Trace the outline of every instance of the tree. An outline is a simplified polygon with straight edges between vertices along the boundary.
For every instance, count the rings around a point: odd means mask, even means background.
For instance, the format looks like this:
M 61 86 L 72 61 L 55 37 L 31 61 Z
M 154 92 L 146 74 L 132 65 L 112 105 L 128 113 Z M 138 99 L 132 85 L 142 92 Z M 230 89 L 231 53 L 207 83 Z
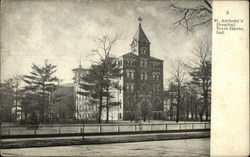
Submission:
M 0 83 L 0 91 L 1 101 L 0 99 L 1 105 L 1 121 L 10 121 L 12 119 L 12 115 L 11 111 L 14 103 L 14 88 L 12 79 L 8 79 L 6 80 L 2 83 Z
M 182 7 L 178 5 L 172 3 L 170 6 L 176 13 L 176 14 L 180 16 L 179 20 L 177 20 L 174 24 L 178 26 L 182 26 L 185 27 L 187 33 L 188 33 L 195 30 L 198 27 L 202 27 L 206 25 L 211 25 L 212 19 L 212 8 L 211 1 L 209 0 L 197 0 L 199 1 L 191 2 L 187 2 L 191 4 L 192 2 L 192 7 Z
M 177 101 L 176 108 L 177 109 L 176 116 L 176 122 L 179 122 L 180 115 L 181 99 L 181 93 L 182 87 L 187 80 L 187 76 L 186 67 L 182 60 L 177 60 L 173 62 L 172 62 L 170 74 L 171 72 L 171 74 L 172 79 L 171 77 L 172 82 L 176 85 L 177 95 L 176 93 L 177 97 Z
M 21 99 L 21 91 L 23 91 L 18 88 L 20 88 L 20 84 L 22 80 L 22 76 L 17 75 L 12 78 L 11 79 L 12 85 L 13 83 L 14 93 L 15 109 L 15 115 L 14 119 L 17 120 L 18 104 L 18 103 Z
M 97 38 L 96 43 L 97 48 L 91 51 L 98 54 L 100 58 L 101 63 L 101 67 L 103 74 L 103 78 L 104 83 L 105 93 L 107 93 L 106 98 L 106 123 L 110 122 L 109 121 L 109 109 L 110 99 L 112 96 L 110 92 L 110 89 L 113 88 L 118 88 L 117 83 L 113 81 L 114 79 L 119 77 L 120 75 L 120 70 L 115 61 L 117 61 L 112 57 L 111 56 L 111 51 L 118 38 L 118 36 L 111 37 L 110 35 L 106 34 L 101 37 L 102 38 Z
M 73 87 L 67 87 L 59 86 L 56 91 L 55 93 L 55 97 L 54 102 L 56 105 L 56 107 L 53 112 L 58 114 L 58 117 L 56 117 L 61 119 L 59 120 L 66 120 L 73 119 L 75 109 L 73 103 L 74 105 L 74 94 L 73 96 L 74 91 Z
M 57 69 L 56 70 L 56 65 L 49 64 L 47 60 L 45 60 L 44 65 L 45 66 L 39 66 L 35 64 L 32 64 L 31 69 L 32 67 L 32 70 L 29 75 L 24 75 L 23 77 L 23 81 L 27 84 L 24 88 L 25 92 L 25 95 L 30 99 L 30 103 L 34 106 L 33 109 L 38 110 L 39 110 L 41 118 L 41 121 L 44 122 L 45 114 L 48 116 L 49 114 L 51 117 L 50 113 L 52 104 L 53 94 L 55 92 L 57 85 L 56 85 L 59 79 L 55 76 L 54 75 Z
M 189 67 L 190 67 L 190 75 L 192 78 L 192 79 L 191 83 L 195 85 L 200 89 L 202 98 L 203 98 L 203 105 L 199 115 L 200 117 L 200 121 L 202 121 L 202 117 L 205 111 L 206 113 L 206 120 L 208 120 L 209 105 L 211 102 L 210 103 L 211 93 L 211 42 L 204 39 L 197 43 L 197 44 L 194 50 L 194 57 Z
M 89 100 L 91 104 L 98 104 L 98 116 L 97 118 L 99 123 L 101 123 L 101 118 L 103 106 L 104 87 L 104 72 L 103 67 L 99 64 L 100 65 L 95 65 L 93 64 L 88 71 L 87 75 L 82 77 L 81 78 L 80 88 L 84 90 L 85 91 L 79 91 L 78 94 L 89 97 L 90 98 Z

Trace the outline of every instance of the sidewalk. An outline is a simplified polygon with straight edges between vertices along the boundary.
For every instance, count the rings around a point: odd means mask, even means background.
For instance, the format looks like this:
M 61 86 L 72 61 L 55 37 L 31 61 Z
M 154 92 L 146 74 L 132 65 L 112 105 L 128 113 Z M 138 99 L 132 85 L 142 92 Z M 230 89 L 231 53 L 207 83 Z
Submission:
M 35 147 L 41 147 L 58 146 L 79 145 L 101 144 L 116 143 L 138 142 L 149 141 L 171 140 L 182 139 L 202 138 L 206 138 L 210 137 L 210 131 L 205 131 L 201 132 L 190 132 L 168 133 L 164 133 L 144 134 L 140 134 L 120 135 L 98 136 L 86 136 L 83 140 L 81 136 L 71 137 L 63 137 L 41 138 L 28 138 L 8 139 L 1 139 L 2 149 L 20 148 Z

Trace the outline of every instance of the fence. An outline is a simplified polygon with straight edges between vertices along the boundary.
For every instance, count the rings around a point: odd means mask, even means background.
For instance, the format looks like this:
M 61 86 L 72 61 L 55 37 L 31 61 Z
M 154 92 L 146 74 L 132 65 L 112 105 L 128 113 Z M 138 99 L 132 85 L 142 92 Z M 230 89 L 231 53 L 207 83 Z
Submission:
M 49 126 L 51 125 L 42 125 L 37 129 L 32 129 L 27 127 L 21 126 L 1 126 L 1 130 L 2 136 L 6 136 L 31 135 L 39 135 L 43 136 L 50 135 L 80 135 L 84 132 L 85 135 L 111 134 L 133 133 L 148 132 L 165 132 L 186 131 L 209 130 L 210 128 L 210 123 L 181 123 L 165 124 L 161 123 L 163 124 L 88 124 L 82 125 L 84 124 L 73 125 L 69 124 L 59 125 Z

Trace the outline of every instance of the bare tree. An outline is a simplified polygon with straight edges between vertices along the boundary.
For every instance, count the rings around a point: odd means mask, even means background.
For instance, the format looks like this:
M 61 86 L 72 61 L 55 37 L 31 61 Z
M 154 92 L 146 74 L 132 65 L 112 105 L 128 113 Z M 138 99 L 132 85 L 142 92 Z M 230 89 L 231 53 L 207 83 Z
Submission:
M 172 77 L 171 78 L 173 83 L 176 84 L 177 88 L 177 104 L 176 108 L 177 110 L 176 117 L 176 122 L 180 121 L 179 120 L 180 113 L 181 97 L 181 91 L 182 87 L 187 80 L 187 74 L 186 67 L 183 61 L 178 59 L 179 60 L 173 61 L 172 61 L 171 65 L 171 69 L 170 73 Z
M 181 26 L 185 27 L 187 34 L 190 32 L 195 30 L 195 28 L 200 27 L 211 24 L 212 18 L 212 5 L 210 0 L 200 0 L 191 2 L 191 3 L 195 4 L 191 7 L 183 7 L 172 3 L 172 4 L 169 6 L 175 10 L 176 14 L 180 16 L 180 18 L 173 24 L 177 26 Z
M 117 35 L 112 37 L 110 35 L 106 34 L 101 37 L 96 39 L 96 44 L 97 48 L 91 51 L 98 54 L 100 58 L 101 62 L 102 66 L 103 64 L 104 78 L 107 83 L 105 87 L 107 95 L 106 96 L 106 121 L 108 124 L 109 120 L 109 110 L 110 98 L 110 94 L 111 82 L 112 77 L 115 77 L 119 75 L 118 72 L 119 69 L 114 66 L 114 60 L 111 56 L 112 49 L 118 38 L 118 36 Z M 100 112 L 99 114 L 101 114 Z M 100 107 L 101 109 L 101 106 Z
M 191 84 L 192 83 L 194 84 L 202 90 L 201 94 L 203 98 L 203 104 L 202 108 L 200 112 L 200 119 L 202 122 L 202 117 L 205 111 L 206 111 L 206 120 L 208 120 L 208 112 L 210 102 L 211 94 L 211 42 L 204 38 L 198 42 L 194 50 L 194 57 L 189 67 L 191 68 L 190 74 L 192 78 Z

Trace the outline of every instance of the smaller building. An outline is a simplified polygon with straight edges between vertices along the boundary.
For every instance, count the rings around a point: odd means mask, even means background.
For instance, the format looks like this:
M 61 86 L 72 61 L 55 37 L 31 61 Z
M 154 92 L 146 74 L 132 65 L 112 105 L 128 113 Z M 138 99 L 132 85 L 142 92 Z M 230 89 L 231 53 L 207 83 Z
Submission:
M 78 68 L 73 69 L 74 75 L 74 79 L 73 77 L 74 83 L 74 99 L 75 105 L 74 103 L 75 109 L 75 118 L 79 120 L 81 119 L 88 120 L 96 120 L 98 116 L 99 110 L 98 111 L 99 105 L 98 103 L 91 102 L 91 98 L 89 96 L 85 96 L 80 94 L 82 92 L 86 92 L 84 89 L 80 88 L 81 83 L 84 83 L 81 78 L 82 77 L 86 76 L 88 72 L 88 69 L 82 68 L 81 63 Z M 109 120 L 118 120 L 119 118 L 119 107 L 121 106 L 113 105 L 109 105 Z M 102 120 L 106 120 L 107 114 L 107 110 L 106 99 L 107 98 L 103 97 L 102 112 L 101 118 Z M 116 94 L 112 94 L 115 96 L 111 98 L 110 98 L 109 102 L 113 102 L 118 101 Z M 110 89 L 111 94 L 112 93 L 117 93 L 117 90 L 115 89 Z
M 74 76 L 73 81 L 74 79 L 74 94 L 75 118 L 77 119 L 94 120 L 96 119 L 97 113 L 97 108 L 96 104 L 91 104 L 90 101 L 90 97 L 86 96 L 80 94 L 80 92 L 84 92 L 84 89 L 80 88 L 80 84 L 83 83 L 82 79 L 80 78 L 86 76 L 88 72 L 88 69 L 82 68 L 81 64 L 79 64 L 79 67 L 74 69 L 73 70 Z

